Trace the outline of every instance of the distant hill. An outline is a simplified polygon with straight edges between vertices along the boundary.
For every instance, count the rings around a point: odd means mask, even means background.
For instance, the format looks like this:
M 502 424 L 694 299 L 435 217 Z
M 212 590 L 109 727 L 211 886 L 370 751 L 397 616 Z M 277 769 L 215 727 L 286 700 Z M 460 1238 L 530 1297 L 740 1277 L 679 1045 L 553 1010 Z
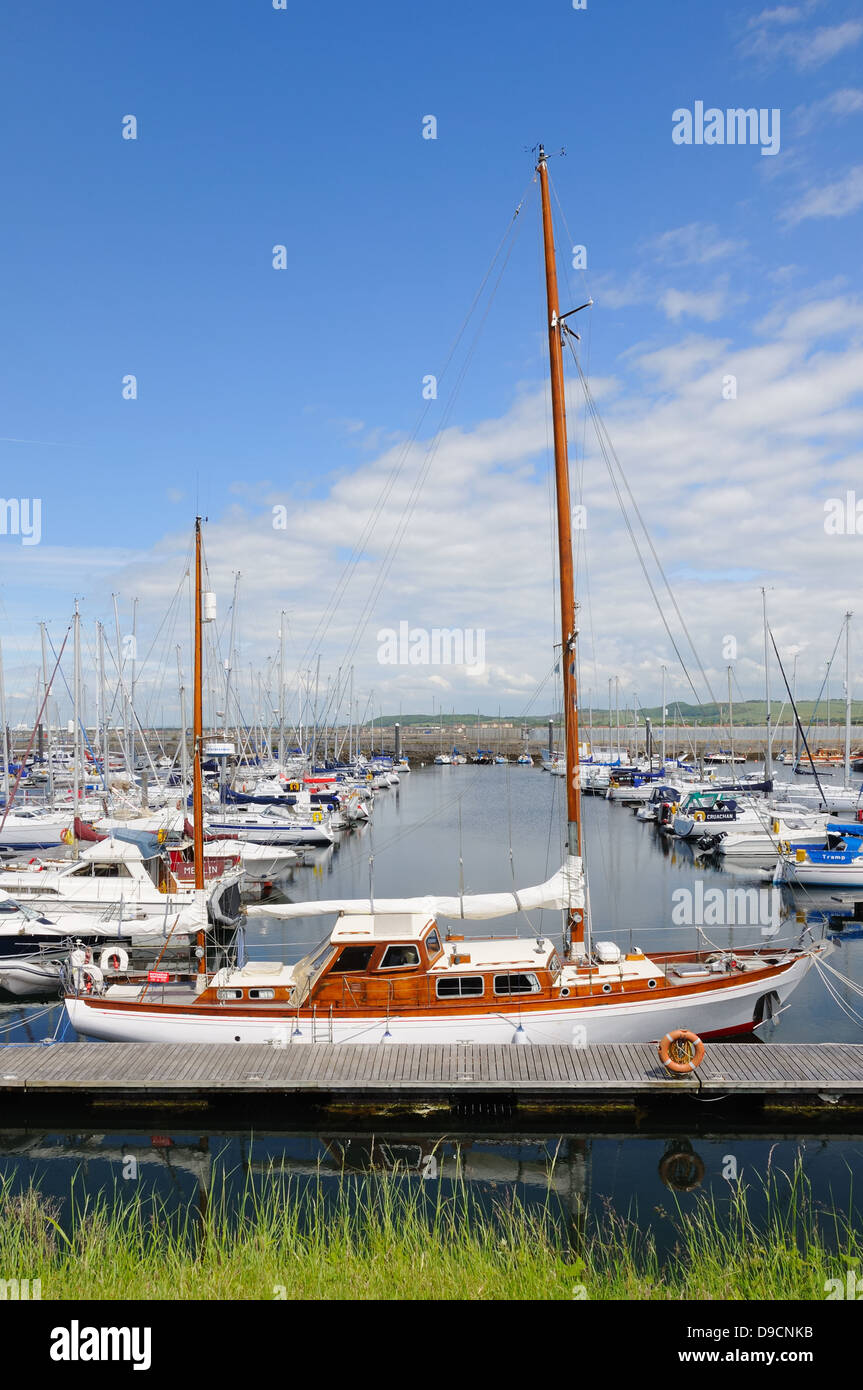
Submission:
M 497 725 L 497 711 L 493 713 L 469 714 L 385 714 L 367 722 L 366 728 L 373 723 L 391 726 L 398 721 L 404 727 L 446 728 L 461 725 L 469 728 L 479 722 L 484 726 Z M 675 723 L 702 726 L 728 725 L 727 702 L 698 705 L 681 701 L 666 703 L 666 725 Z M 734 725 L 764 725 L 766 704 L 763 699 L 735 702 L 733 708 Z M 551 717 L 556 725 L 563 723 L 560 712 L 553 714 L 546 712 L 527 716 L 504 714 L 500 717 L 503 725 L 519 728 L 524 724 L 533 728 L 545 726 Z M 610 722 L 607 708 L 589 707 L 582 703 L 579 714 L 582 726 L 590 719 L 595 725 L 606 725 Z M 771 704 L 772 722 L 791 723 L 792 715 L 790 703 L 772 699 Z M 839 729 L 844 726 L 844 699 L 833 697 L 829 706 L 829 724 Z M 639 708 L 638 721 L 641 726 L 647 716 L 654 725 L 662 723 L 662 706 Z M 815 710 L 815 700 L 799 700 L 798 710 L 805 730 Z M 863 700 L 852 701 L 852 724 L 863 724 Z M 817 724 L 826 725 L 828 721 L 828 703 L 823 698 L 818 707 Z M 628 710 L 621 706 L 620 721 L 632 725 L 633 716 L 631 705 Z M 616 715 L 612 709 L 610 717 L 612 724 Z

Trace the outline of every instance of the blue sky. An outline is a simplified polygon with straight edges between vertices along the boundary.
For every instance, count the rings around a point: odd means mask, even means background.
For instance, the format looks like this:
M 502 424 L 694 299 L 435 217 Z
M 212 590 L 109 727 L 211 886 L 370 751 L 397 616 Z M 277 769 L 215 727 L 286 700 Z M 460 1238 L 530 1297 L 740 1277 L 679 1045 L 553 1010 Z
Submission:
M 34 548 L 0 535 L 0 627 L 16 715 L 27 709 L 38 619 L 60 632 L 77 594 L 87 622 L 110 619 L 111 592 L 140 597 L 141 632 L 155 631 L 178 577 L 196 507 L 209 517 L 208 554 L 225 612 L 235 569 L 244 573 L 240 657 L 256 664 L 274 651 L 281 607 L 292 613 L 292 653 L 299 659 L 393 454 L 418 421 L 423 376 L 438 369 L 520 197 L 527 195 L 514 249 L 456 401 L 442 388 L 420 431 L 423 444 L 450 425 L 391 575 L 356 653 L 359 684 L 378 687 L 384 707 L 430 707 L 417 672 L 383 672 L 375 660 L 375 630 L 389 622 L 479 626 L 487 631 L 490 669 L 481 688 L 456 672 L 436 673 L 444 702 L 520 709 L 547 667 L 553 628 L 545 506 L 547 457 L 541 402 L 546 362 L 531 145 L 567 151 L 551 165 L 571 238 L 587 247 L 588 270 L 562 278 L 562 299 L 595 297 L 581 348 L 624 464 L 678 582 L 687 619 L 717 680 L 719 636 L 740 632 L 742 690 L 757 691 L 757 586 L 768 585 L 775 619 L 813 680 L 855 591 L 859 537 L 824 537 L 822 500 L 859 484 L 859 255 L 863 198 L 863 24 L 853 3 L 705 7 L 684 3 L 494 3 L 273 8 L 272 0 L 136 7 L 11 4 L 5 18 L 0 427 L 4 496 L 42 498 L 42 543 Z M 648 620 L 637 570 L 588 441 L 589 550 L 592 562 L 588 682 L 601 689 L 612 672 L 653 703 L 660 662 L 673 660 L 655 614 Z M 757 146 L 675 146 L 672 111 L 695 104 L 781 110 L 781 151 L 766 158 Z M 404 498 L 397 490 L 322 650 L 333 670 L 347 648 Z M 735 361 L 741 389 L 735 426 L 719 440 L 701 395 Z M 844 388 L 815 393 L 788 437 L 801 389 L 776 410 L 784 383 L 819 376 Z M 292 519 L 287 535 L 272 536 L 271 509 L 283 501 Z M 135 373 L 139 398 L 122 400 L 121 380 Z M 137 140 L 120 138 L 125 115 L 137 117 Z M 287 247 L 287 269 L 272 269 L 273 245 Z M 437 140 L 421 138 L 427 114 L 437 118 Z M 566 270 L 568 237 L 558 225 L 558 250 Z M 801 558 L 811 569 L 801 597 Z

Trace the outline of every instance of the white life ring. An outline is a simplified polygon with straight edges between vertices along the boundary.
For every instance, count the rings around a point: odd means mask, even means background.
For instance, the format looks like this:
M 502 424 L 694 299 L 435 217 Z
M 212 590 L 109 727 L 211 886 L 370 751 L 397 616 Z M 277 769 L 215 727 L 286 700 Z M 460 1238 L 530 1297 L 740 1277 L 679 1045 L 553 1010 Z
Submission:
M 81 946 L 77 946 L 70 954 L 70 962 L 73 967 L 78 967 L 90 964 L 92 961 L 92 951 L 88 948 Z
M 72 980 L 73 986 L 78 994 L 87 995 L 97 995 L 103 993 L 105 985 L 103 973 L 96 965 L 76 966 L 72 972 Z
M 107 947 L 100 953 L 98 965 L 101 971 L 110 970 L 126 972 L 129 966 L 129 955 L 123 947 Z

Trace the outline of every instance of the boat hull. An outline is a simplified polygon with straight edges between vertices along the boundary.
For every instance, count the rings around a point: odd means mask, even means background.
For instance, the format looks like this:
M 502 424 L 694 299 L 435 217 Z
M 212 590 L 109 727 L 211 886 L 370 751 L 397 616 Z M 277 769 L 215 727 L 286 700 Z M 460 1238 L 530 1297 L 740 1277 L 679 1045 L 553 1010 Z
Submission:
M 270 1011 L 231 1017 L 227 1009 L 173 1006 L 112 1006 L 111 1000 L 68 996 L 65 1002 L 71 1025 L 83 1036 L 113 1041 L 216 1043 L 259 1043 L 282 1047 L 318 1042 L 353 1043 L 554 1043 L 572 1046 L 656 1041 L 671 1029 L 685 1027 L 708 1039 L 753 1031 L 762 997 L 775 996 L 773 1013 L 785 1004 L 810 967 L 812 956 L 798 957 L 781 971 L 757 980 L 750 978 L 710 991 L 675 990 L 671 998 L 658 997 L 640 1002 L 610 1002 L 481 1013 L 394 1015 L 314 1018 L 309 1012 Z

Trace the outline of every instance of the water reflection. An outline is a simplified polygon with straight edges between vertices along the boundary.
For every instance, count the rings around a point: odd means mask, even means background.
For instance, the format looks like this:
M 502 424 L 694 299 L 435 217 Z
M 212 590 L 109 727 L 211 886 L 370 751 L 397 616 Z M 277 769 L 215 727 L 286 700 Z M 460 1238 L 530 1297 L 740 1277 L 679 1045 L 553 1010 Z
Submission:
M 309 1190 L 333 1200 L 347 1177 L 410 1184 L 431 1203 L 462 1191 L 490 1215 L 517 1199 L 527 1210 L 550 1211 L 574 1240 L 585 1233 L 590 1219 L 603 1223 L 612 1210 L 655 1237 L 660 1254 L 671 1250 L 680 1221 L 706 1194 L 721 1208 L 732 1199 L 736 1180 L 747 1184 L 756 1218 L 767 1211 L 762 1183 L 771 1172 L 781 1185 L 799 1162 L 818 1208 L 841 1205 L 852 1222 L 861 1219 L 854 1192 L 859 1188 L 863 1135 L 839 1135 L 826 1141 L 793 1136 L 780 1140 L 748 1132 L 719 1136 L 715 1132 L 643 1135 L 600 1133 L 443 1134 L 432 1129 L 398 1128 L 389 1132 L 376 1129 L 279 1133 L 109 1131 L 101 1134 L 63 1134 L 47 1131 L 0 1131 L 0 1173 L 12 1193 L 25 1193 L 33 1183 L 64 1219 L 83 1197 L 120 1205 L 134 1197 L 159 1209 L 160 1218 L 179 1221 L 191 1211 L 199 1238 L 210 1200 L 233 1210 L 250 1190 L 257 1196 L 273 1193 L 294 1204 Z M 671 1192 L 673 1216 L 666 1214 Z

